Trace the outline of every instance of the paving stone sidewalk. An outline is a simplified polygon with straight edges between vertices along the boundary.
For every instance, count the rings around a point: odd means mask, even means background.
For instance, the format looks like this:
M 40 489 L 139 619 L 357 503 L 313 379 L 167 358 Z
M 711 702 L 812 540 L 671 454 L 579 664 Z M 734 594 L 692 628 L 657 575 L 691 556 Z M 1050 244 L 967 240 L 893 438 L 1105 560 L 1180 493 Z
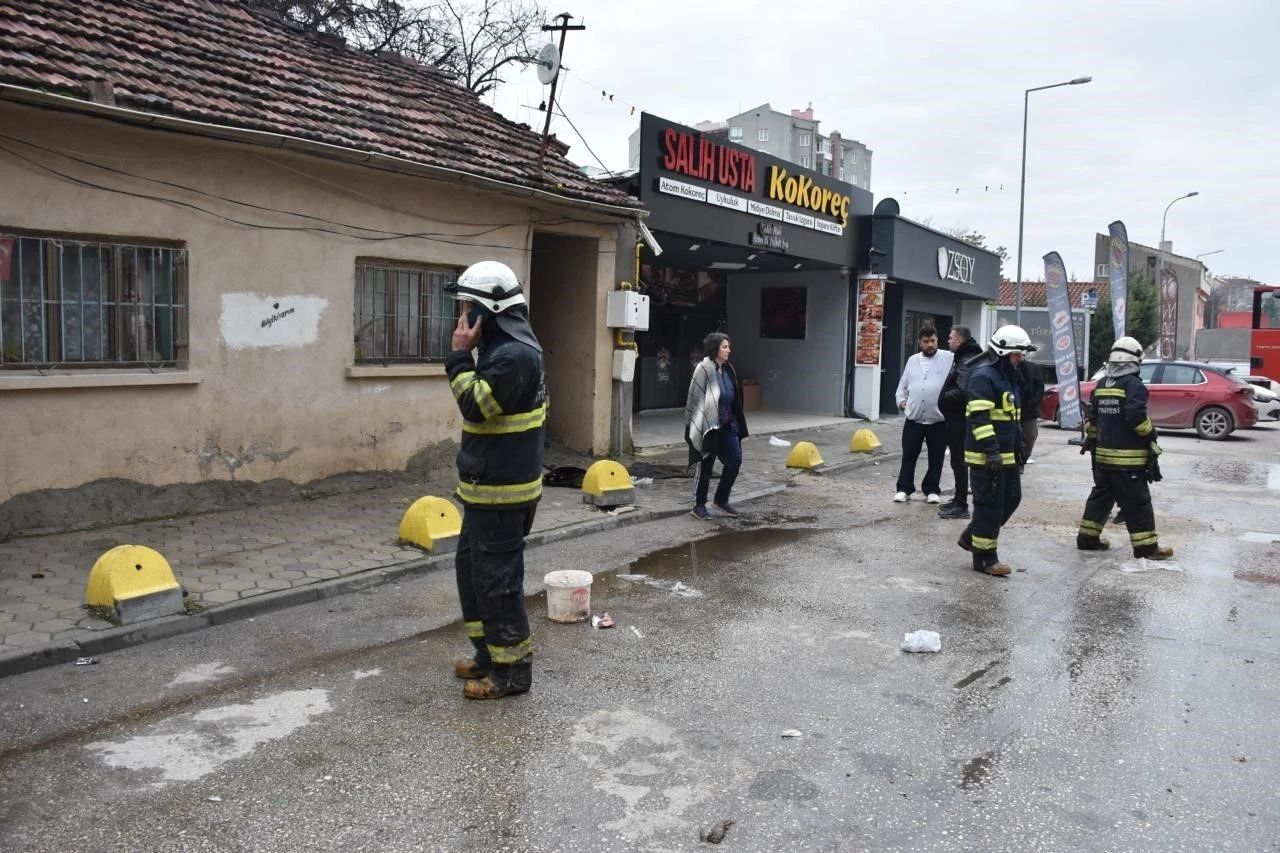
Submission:
M 451 470 L 425 478 L 405 478 L 404 483 L 312 499 L 76 532 L 17 538 L 0 544 L 0 676 L 97 654 L 387 582 L 411 573 L 452 569 L 452 554 L 433 555 L 396 541 L 400 520 L 412 502 L 425 495 L 449 496 L 454 483 Z M 580 489 L 546 488 L 529 541 L 530 546 L 688 512 L 692 504 L 693 481 L 684 472 L 686 451 L 681 446 L 620 460 L 634 477 L 653 481 L 637 485 L 634 506 L 610 513 L 583 502 Z M 91 567 L 104 552 L 120 544 L 145 545 L 163 554 L 186 593 L 189 613 L 117 627 L 85 610 L 85 590 Z M 853 421 L 778 435 L 791 442 L 811 441 L 825 460 L 817 473 L 830 474 L 900 456 L 900 421 L 871 425 L 883 446 L 872 454 L 849 452 L 851 435 L 866 422 Z M 744 460 L 733 503 L 747 503 L 785 488 L 795 476 L 813 476 L 784 465 L 789 448 L 770 445 L 768 436 L 756 436 L 744 444 Z M 561 451 L 549 454 L 547 464 L 589 467 L 592 459 Z M 530 591 L 540 588 L 541 577 L 528 577 Z

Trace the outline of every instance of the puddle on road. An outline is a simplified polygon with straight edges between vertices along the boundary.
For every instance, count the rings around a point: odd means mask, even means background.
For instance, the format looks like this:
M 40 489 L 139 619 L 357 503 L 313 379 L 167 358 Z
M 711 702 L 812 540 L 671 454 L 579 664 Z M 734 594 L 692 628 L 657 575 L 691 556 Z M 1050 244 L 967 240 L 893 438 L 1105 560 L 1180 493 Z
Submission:
M 973 758 L 964 765 L 962 779 L 960 787 L 964 789 L 981 788 L 995 771 L 1002 756 L 997 748 L 981 755 Z
M 796 542 L 819 531 L 806 528 L 751 528 L 747 529 L 731 529 L 706 538 L 652 552 L 634 561 L 625 569 L 614 573 L 620 578 L 628 574 L 664 577 L 675 575 L 690 577 L 712 570 L 725 563 L 735 563 L 763 551 Z

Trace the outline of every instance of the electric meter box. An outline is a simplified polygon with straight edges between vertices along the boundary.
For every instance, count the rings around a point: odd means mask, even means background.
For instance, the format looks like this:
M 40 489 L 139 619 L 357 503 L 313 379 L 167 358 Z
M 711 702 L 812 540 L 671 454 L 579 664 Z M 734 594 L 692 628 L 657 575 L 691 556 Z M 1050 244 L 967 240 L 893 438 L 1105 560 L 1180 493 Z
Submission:
M 629 290 L 620 290 L 607 293 L 606 314 L 606 325 L 611 328 L 626 328 L 644 331 L 649 329 L 649 313 L 650 301 L 649 296 Z

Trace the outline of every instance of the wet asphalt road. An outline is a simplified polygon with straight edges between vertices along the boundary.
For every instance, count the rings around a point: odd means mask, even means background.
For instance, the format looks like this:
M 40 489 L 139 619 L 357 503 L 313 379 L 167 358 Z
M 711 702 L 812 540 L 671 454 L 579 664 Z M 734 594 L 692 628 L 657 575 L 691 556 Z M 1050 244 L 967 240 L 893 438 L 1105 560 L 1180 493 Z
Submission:
M 448 663 L 465 648 L 449 574 L 441 573 L 105 656 L 97 666 L 48 668 L 0 681 L 0 850 L 708 850 L 698 832 L 733 819 L 721 850 L 1280 850 L 1280 620 L 1280 426 L 1267 426 L 1215 445 L 1177 434 L 1163 438 L 1165 482 L 1154 486 L 1161 541 L 1177 549 L 1174 566 L 1140 565 L 1123 546 L 1104 555 L 1074 551 L 1074 529 L 1088 486 L 1087 464 L 1055 429 L 1044 430 L 1024 484 L 1025 503 L 1001 539 L 1001 556 L 1016 568 L 1008 580 L 976 575 L 954 541 L 964 522 L 941 522 L 924 502 L 890 503 L 896 461 L 832 477 L 811 477 L 749 510 L 744 521 L 676 519 L 541 547 L 528 553 L 530 578 L 561 567 L 593 570 L 593 609 L 616 617 L 614 630 L 548 623 L 543 594 L 530 597 L 538 660 L 533 694 L 499 702 L 467 703 Z M 905 632 L 924 628 L 941 633 L 941 653 L 910 655 L 898 649 Z

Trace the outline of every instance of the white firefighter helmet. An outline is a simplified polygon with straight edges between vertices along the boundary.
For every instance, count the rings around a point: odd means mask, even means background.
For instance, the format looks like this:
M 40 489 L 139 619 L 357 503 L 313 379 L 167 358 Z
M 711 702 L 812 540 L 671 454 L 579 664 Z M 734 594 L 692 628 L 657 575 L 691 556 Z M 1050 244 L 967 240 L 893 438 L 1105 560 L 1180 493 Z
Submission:
M 1012 353 L 1029 354 L 1037 349 L 1031 342 L 1027 333 L 1022 327 L 1015 325 L 1005 325 L 996 330 L 989 342 L 989 349 L 999 356 L 1006 356 Z
M 455 294 L 457 299 L 474 302 L 493 314 L 500 315 L 514 307 L 527 305 L 522 285 L 513 270 L 503 263 L 494 261 L 481 261 L 468 267 L 457 279 Z
M 1124 336 L 1114 341 L 1107 361 L 1116 363 L 1129 362 L 1142 362 L 1143 350 L 1141 345 L 1134 337 Z

